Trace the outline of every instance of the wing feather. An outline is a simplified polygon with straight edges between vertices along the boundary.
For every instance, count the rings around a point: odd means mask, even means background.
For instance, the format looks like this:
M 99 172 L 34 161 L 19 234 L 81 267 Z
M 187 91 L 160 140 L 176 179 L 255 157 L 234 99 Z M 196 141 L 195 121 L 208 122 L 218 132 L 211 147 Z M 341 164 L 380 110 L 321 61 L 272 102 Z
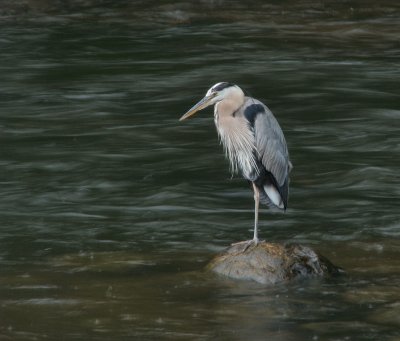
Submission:
M 262 114 L 257 116 L 255 120 L 254 131 L 256 148 L 260 156 L 263 165 L 275 178 L 278 184 L 282 186 L 288 176 L 289 170 L 289 159 L 287 147 L 283 133 L 278 123 L 270 111 L 265 106 L 265 112 Z
M 288 150 L 284 135 L 280 126 L 276 119 L 270 110 L 261 102 L 250 97 L 246 102 L 245 106 L 246 108 L 245 115 L 254 133 L 255 142 L 255 146 L 261 162 L 267 171 L 271 172 L 275 178 L 279 186 L 283 186 L 288 176 L 291 166 L 289 158 Z
M 287 204 L 288 194 L 289 173 L 292 167 L 289 158 L 288 150 L 284 135 L 280 126 L 276 119 L 270 110 L 261 102 L 252 98 L 248 98 L 245 104 L 245 108 L 244 115 L 247 119 L 254 133 L 255 145 L 259 160 L 266 171 L 270 173 L 273 177 L 273 181 L 282 198 L 285 208 Z

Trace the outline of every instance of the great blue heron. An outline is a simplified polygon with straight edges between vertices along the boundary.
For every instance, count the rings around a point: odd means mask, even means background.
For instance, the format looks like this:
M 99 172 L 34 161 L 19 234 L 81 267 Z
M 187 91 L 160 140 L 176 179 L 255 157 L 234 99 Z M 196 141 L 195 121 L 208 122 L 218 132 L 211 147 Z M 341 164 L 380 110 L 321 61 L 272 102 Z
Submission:
M 254 236 L 252 240 L 248 241 L 248 245 L 258 243 L 258 218 L 259 202 L 285 210 L 287 209 L 289 186 L 289 173 L 292 168 L 284 135 L 277 121 L 270 110 L 261 102 L 251 97 L 247 97 L 239 86 L 226 82 L 220 82 L 211 87 L 203 98 L 179 119 L 184 120 L 202 109 L 215 104 L 214 111 L 215 124 L 227 156 L 230 161 L 232 173 L 240 171 L 244 178 L 251 182 L 254 193 L 255 207 Z

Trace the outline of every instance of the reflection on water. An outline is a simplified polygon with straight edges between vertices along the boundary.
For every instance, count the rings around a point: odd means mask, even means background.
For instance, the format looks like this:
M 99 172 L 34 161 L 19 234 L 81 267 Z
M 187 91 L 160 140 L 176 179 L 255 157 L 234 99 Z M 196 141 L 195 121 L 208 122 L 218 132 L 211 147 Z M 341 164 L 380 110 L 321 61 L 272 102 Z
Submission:
M 36 2 L 6 2 L 0 11 L 3 21 L 0 34 L 2 80 L 0 86 L 1 195 L 0 200 L 0 337 L 7 339 L 42 339 L 62 335 L 69 339 L 171 339 L 376 340 L 395 340 L 399 338 L 399 196 L 398 155 L 400 143 L 398 5 L 390 1 L 363 4 L 294 2 L 273 5 L 255 2 L 251 6 L 233 1 L 228 9 L 224 1 L 193 4 L 151 1 L 140 6 L 126 1 L 108 8 L 99 7 L 92 1 L 65 2 L 61 9 L 48 1 Z M 288 212 L 261 212 L 261 237 L 274 241 L 293 241 L 311 245 L 347 271 L 347 276 L 335 279 L 301 282 L 267 289 L 253 283 L 238 283 L 204 273 L 202 269 L 209 259 L 229 243 L 251 237 L 253 199 L 246 182 L 230 175 L 208 110 L 182 125 L 176 120 L 216 82 L 226 80 L 236 82 L 270 107 L 284 129 L 294 166 Z

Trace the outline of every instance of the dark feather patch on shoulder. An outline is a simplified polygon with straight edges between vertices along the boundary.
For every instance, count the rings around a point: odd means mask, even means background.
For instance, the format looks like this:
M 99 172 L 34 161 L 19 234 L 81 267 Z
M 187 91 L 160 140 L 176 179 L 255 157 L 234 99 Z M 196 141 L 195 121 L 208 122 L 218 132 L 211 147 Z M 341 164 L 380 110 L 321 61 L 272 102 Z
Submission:
M 249 122 L 252 127 L 254 126 L 254 122 L 257 115 L 262 113 L 264 112 L 264 108 L 263 105 L 259 104 L 252 104 L 245 109 L 244 114 L 245 117 Z

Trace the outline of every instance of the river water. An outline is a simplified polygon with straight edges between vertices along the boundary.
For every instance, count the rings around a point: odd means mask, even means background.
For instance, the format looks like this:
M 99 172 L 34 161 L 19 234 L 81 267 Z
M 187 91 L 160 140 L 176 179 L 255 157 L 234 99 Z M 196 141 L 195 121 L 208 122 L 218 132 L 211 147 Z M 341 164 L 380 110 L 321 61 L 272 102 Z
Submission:
M 0 31 L 0 185 L 0 339 L 133 340 L 400 340 L 400 179 L 399 175 L 400 127 L 400 8 L 396 1 L 287 2 L 282 3 L 210 1 L 190 2 L 159 1 L 114 3 L 76 0 L 67 2 L 21 1 L 2 3 Z M 346 270 L 346 275 L 329 279 L 310 280 L 267 288 L 255 283 L 236 282 L 205 273 L 203 268 L 212 257 L 233 242 L 252 237 L 253 199 L 249 185 L 237 176 L 232 177 L 217 138 L 211 108 L 190 120 L 178 122 L 179 117 L 218 81 L 233 81 L 270 107 L 284 130 L 293 164 L 289 207 L 286 213 L 261 210 L 260 237 L 272 242 L 296 242 L 311 246 Z

